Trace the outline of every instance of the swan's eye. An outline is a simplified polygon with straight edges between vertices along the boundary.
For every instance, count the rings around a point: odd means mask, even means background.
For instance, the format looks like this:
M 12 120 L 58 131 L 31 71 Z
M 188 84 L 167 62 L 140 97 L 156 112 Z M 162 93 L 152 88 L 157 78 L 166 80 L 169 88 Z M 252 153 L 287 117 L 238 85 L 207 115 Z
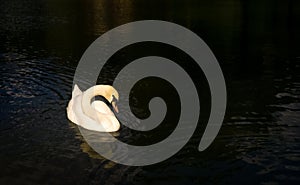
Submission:
M 112 97 L 112 102 L 117 102 L 119 100 L 117 99 L 116 99 L 114 95 L 112 95 L 113 99 Z

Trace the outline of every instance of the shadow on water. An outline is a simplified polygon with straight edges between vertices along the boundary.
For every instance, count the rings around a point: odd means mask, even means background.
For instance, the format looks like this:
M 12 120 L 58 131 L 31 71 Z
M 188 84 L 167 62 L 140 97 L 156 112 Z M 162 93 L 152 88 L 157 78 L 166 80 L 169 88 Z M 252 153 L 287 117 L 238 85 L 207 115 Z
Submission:
M 0 184 L 180 184 L 299 184 L 300 159 L 299 155 L 300 87 L 300 35 L 300 2 L 295 0 L 279 1 L 270 0 L 262 1 L 217 0 L 205 1 L 188 0 L 186 1 L 172 0 L 161 1 L 89 0 L 12 0 L 0 2 L 0 75 L 0 113 L 1 117 L 0 132 Z M 169 21 L 183 25 L 199 35 L 209 46 L 216 56 L 223 70 L 226 80 L 228 96 L 228 105 L 224 123 L 218 136 L 212 145 L 205 151 L 200 153 L 197 149 L 206 121 L 201 120 L 195 134 L 186 146 L 176 155 L 161 163 L 144 167 L 132 167 L 116 164 L 105 159 L 92 150 L 84 140 L 75 125 L 67 120 L 65 109 L 71 94 L 73 77 L 77 64 L 86 48 L 99 36 L 109 30 L 124 23 L 145 19 L 156 19 Z M 112 58 L 111 62 L 117 66 L 123 66 L 123 62 L 140 55 L 158 54 L 170 58 L 180 58 L 183 64 L 187 59 L 171 50 L 164 50 L 164 46 L 148 45 L 146 51 L 143 45 L 138 45 Z M 174 121 L 171 113 L 171 118 L 167 119 L 166 126 L 154 133 L 148 133 L 147 137 L 124 128 L 114 136 L 130 143 L 136 136 L 143 141 L 149 139 L 156 142 L 174 127 Z M 148 114 L 144 109 L 143 101 L 134 99 L 142 96 L 144 92 L 140 88 L 144 85 L 137 85 L 132 106 L 141 117 Z M 111 65 L 106 67 L 110 70 L 100 81 L 111 82 L 110 75 L 115 71 Z M 205 79 L 195 70 L 190 70 L 198 81 L 205 85 Z M 165 88 L 161 96 L 167 95 L 170 89 Z M 144 86 L 153 87 L 151 80 Z M 172 96 L 167 96 L 172 106 Z M 148 93 L 157 90 L 149 88 Z M 209 106 L 207 101 L 203 107 Z

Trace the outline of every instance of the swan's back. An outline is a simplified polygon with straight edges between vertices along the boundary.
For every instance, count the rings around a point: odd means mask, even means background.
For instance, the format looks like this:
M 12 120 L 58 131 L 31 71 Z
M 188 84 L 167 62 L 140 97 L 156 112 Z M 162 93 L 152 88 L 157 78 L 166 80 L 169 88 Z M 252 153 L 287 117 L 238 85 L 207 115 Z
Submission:
M 78 96 L 82 95 L 82 91 L 79 88 L 77 84 L 75 84 L 75 85 L 72 92 L 72 97 L 68 104 L 67 111 L 67 115 L 68 119 L 74 123 L 77 123 L 78 121 L 76 117 L 75 111 L 74 110 L 74 104 L 79 103 L 77 102 L 75 103 L 75 98 Z
M 79 95 L 82 95 L 82 92 L 79 88 L 77 84 L 75 84 L 75 85 L 72 92 L 72 99 Z

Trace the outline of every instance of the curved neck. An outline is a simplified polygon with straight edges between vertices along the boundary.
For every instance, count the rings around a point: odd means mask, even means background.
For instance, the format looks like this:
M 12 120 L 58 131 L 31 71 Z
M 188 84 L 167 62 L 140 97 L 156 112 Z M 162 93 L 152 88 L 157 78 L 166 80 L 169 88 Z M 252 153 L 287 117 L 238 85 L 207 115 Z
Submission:
M 92 98 L 98 95 L 102 96 L 108 100 L 111 104 L 112 99 L 109 93 L 106 89 L 106 85 L 97 85 L 90 88 L 83 93 L 82 101 L 81 103 L 82 109 L 84 113 L 85 114 L 89 117 L 95 120 L 97 120 L 97 114 L 99 114 L 99 112 L 98 112 L 91 106 L 91 102 Z

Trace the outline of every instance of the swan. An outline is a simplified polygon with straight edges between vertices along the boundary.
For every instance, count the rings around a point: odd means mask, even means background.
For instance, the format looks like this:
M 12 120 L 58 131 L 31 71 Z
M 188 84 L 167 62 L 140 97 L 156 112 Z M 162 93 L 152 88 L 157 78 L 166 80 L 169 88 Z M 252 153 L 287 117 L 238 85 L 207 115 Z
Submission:
M 76 83 L 72 92 L 72 97 L 68 104 L 67 111 L 67 116 L 70 121 L 86 129 L 94 131 L 103 132 L 114 132 L 119 130 L 120 126 L 119 122 L 112 111 L 107 104 L 102 101 L 94 101 L 91 103 L 92 98 L 98 95 L 103 96 L 112 106 L 116 113 L 118 109 L 116 105 L 116 101 L 120 98 L 118 93 L 112 86 L 108 85 L 96 85 L 90 88 L 83 92 L 79 88 Z

